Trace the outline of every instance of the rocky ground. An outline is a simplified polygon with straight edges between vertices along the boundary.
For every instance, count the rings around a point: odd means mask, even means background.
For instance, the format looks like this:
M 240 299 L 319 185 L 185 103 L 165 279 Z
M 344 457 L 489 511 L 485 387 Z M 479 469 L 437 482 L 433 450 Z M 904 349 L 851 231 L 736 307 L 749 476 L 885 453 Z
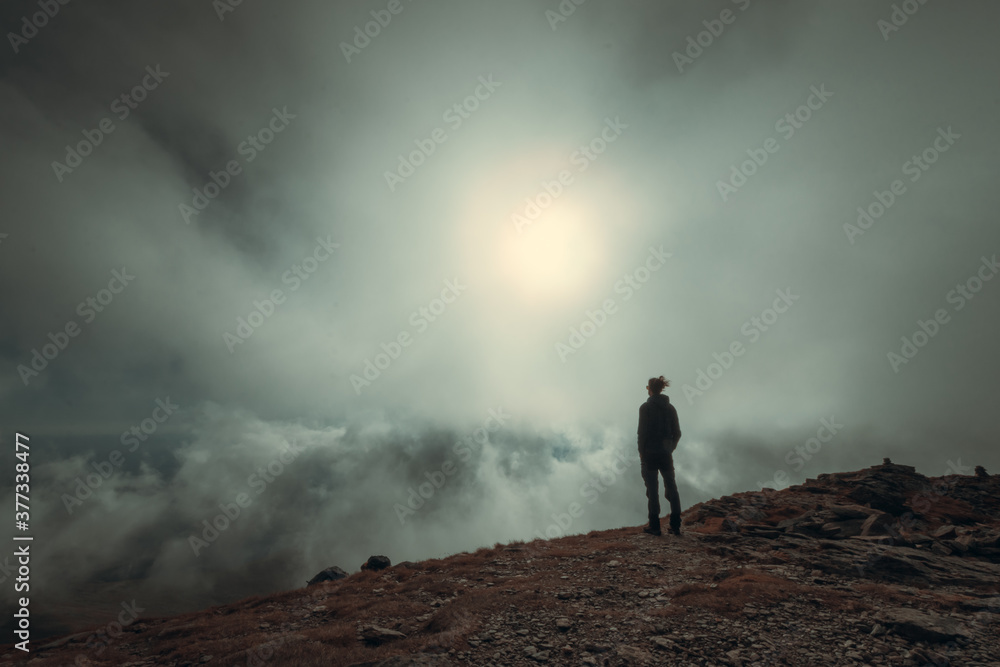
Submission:
M 346 665 L 388 667 L 455 665 L 717 665 L 721 666 L 818 665 L 924 666 L 1000 665 L 1000 490 L 1000 475 L 975 474 L 926 479 L 908 467 L 888 463 L 857 472 L 828 475 L 782 491 L 737 494 L 694 506 L 684 513 L 684 534 L 653 537 L 634 527 L 550 540 L 503 545 L 441 559 L 365 571 L 284 594 L 257 598 L 178 617 L 140 620 L 100 642 L 90 631 L 52 641 L 26 656 L 6 645 L 1 660 L 47 665 Z

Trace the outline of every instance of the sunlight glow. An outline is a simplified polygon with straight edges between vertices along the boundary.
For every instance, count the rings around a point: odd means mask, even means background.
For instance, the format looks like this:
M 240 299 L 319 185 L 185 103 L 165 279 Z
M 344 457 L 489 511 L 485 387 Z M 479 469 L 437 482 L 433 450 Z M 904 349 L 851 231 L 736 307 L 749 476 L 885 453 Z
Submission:
M 575 205 L 568 199 L 559 199 L 528 225 L 506 236 L 499 247 L 498 268 L 508 283 L 518 291 L 523 298 L 533 300 L 547 300 L 576 296 L 587 287 L 594 272 L 599 267 L 601 254 L 594 223 L 583 208 Z
M 515 154 L 469 183 L 458 209 L 460 223 L 456 237 L 457 249 L 465 261 L 470 279 L 474 279 L 498 310 L 506 316 L 549 308 L 560 304 L 586 301 L 606 276 L 608 220 L 601 220 L 600 194 L 595 197 L 595 187 L 585 188 L 582 183 L 573 182 L 559 191 L 553 180 L 566 166 L 567 148 L 554 146 Z

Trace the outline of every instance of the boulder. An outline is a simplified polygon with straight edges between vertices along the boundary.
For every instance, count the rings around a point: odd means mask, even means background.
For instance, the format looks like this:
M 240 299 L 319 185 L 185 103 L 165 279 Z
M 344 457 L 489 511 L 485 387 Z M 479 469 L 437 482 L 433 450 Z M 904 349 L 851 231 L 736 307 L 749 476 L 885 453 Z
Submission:
M 307 582 L 308 585 L 330 581 L 334 581 L 345 578 L 349 575 L 346 571 L 337 566 L 332 566 L 320 572 Z
M 373 555 L 368 559 L 366 563 L 361 566 L 361 570 L 366 570 L 377 571 L 385 569 L 391 566 L 390 558 L 382 555 Z
M 361 628 L 360 633 L 362 639 L 367 645 L 376 646 L 392 641 L 405 638 L 406 635 L 400 632 L 374 625 L 366 625 Z

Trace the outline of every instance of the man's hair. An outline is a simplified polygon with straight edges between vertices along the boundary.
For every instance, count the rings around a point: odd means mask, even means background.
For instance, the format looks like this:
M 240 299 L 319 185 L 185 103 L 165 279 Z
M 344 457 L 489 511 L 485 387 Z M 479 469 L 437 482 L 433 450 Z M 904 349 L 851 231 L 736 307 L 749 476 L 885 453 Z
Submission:
M 648 384 L 649 388 L 653 391 L 654 394 L 661 394 L 664 388 L 670 386 L 670 382 L 662 376 L 655 378 L 650 378 Z

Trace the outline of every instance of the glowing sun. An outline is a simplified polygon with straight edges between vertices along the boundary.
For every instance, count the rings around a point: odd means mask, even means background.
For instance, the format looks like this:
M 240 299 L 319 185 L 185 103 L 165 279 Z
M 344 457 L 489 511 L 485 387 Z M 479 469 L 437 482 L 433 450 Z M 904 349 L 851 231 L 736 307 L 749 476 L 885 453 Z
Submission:
M 506 235 L 498 248 L 498 269 L 508 283 L 529 300 L 545 300 L 571 296 L 586 287 L 600 261 L 601 255 L 594 222 L 583 207 L 575 204 L 564 195 L 564 199 L 558 199 L 532 220 L 525 218 L 530 224 L 522 224 L 519 229 L 512 225 L 512 232 Z

